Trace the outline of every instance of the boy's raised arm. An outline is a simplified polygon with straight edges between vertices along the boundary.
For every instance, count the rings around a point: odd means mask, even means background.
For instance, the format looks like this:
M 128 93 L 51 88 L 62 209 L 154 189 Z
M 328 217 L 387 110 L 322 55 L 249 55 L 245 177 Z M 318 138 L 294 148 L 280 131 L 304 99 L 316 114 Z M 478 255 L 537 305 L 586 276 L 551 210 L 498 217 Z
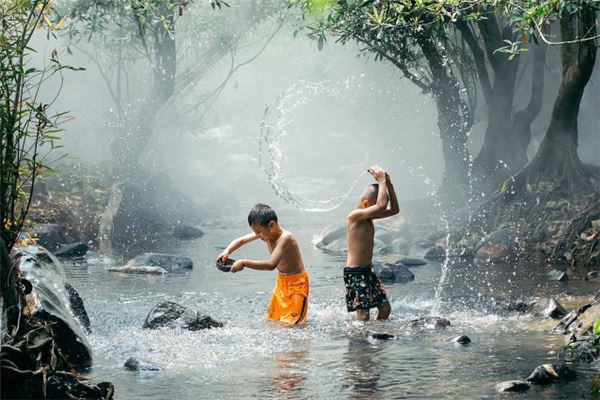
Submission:
M 378 194 L 376 204 L 365 208 L 359 208 L 352 211 L 348 214 L 347 219 L 354 221 L 365 219 L 372 219 L 386 210 L 388 199 L 388 191 L 382 189 L 387 186 L 387 174 L 381 167 L 374 166 L 368 170 L 377 182 L 379 186 Z
M 241 247 L 241 246 L 258 239 L 258 236 L 253 232 L 233 240 L 225 249 L 218 257 L 217 260 L 224 262 L 228 259 L 229 255 Z
M 396 193 L 390 178 L 386 172 L 386 179 L 387 177 L 386 186 L 390 203 L 390 209 L 386 209 L 373 218 L 376 219 L 384 218 L 395 215 L 399 213 L 399 207 Z

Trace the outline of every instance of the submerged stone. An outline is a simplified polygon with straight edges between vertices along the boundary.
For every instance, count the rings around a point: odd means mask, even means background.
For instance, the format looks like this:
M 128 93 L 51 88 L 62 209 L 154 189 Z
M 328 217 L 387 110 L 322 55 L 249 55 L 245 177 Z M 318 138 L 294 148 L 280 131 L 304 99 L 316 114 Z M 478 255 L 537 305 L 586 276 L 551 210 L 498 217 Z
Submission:
M 131 266 L 135 267 L 144 266 L 154 266 L 163 268 L 168 271 L 174 271 L 182 269 L 193 269 L 193 262 L 191 258 L 172 254 L 152 253 L 144 253 L 137 256 L 133 259 L 127 262 L 125 266 Z
M 520 380 L 510 380 L 512 381 L 507 381 L 499 383 L 495 387 L 496 391 L 501 392 L 522 392 L 531 388 L 528 383 L 524 381 Z
M 84 257 L 88 250 L 87 244 L 79 242 L 81 243 L 74 243 L 60 246 L 53 252 L 56 256 L 64 258 Z
M 144 274 L 163 275 L 168 273 L 168 271 L 161 267 L 155 266 L 129 266 L 125 265 L 127 266 L 113 267 L 108 268 L 108 271 L 132 274 Z
M 165 301 L 156 305 L 149 313 L 143 325 L 143 329 L 155 329 L 163 327 L 178 328 L 194 331 L 204 329 L 222 327 L 223 323 L 217 321 L 206 315 L 202 315 L 196 311 L 187 308 L 171 301 Z
M 412 267 L 413 266 L 417 266 L 426 265 L 427 261 L 423 259 L 420 258 L 402 257 L 388 263 L 394 265 L 399 264 Z
M 415 329 L 435 329 L 444 328 L 451 325 L 450 320 L 442 317 L 422 317 L 422 318 L 411 320 L 408 325 L 408 328 Z
M 455 337 L 450 340 L 451 342 L 459 344 L 464 345 L 471 343 L 471 339 L 467 336 L 465 335 L 462 335 Z
M 368 330 L 366 335 L 368 338 L 380 340 L 389 340 L 394 339 L 397 337 L 395 335 L 386 333 L 370 331 L 369 332 Z
M 160 371 L 160 369 L 146 362 L 138 360 L 138 359 L 134 357 L 130 357 L 126 362 L 125 361 L 124 368 L 130 371 Z

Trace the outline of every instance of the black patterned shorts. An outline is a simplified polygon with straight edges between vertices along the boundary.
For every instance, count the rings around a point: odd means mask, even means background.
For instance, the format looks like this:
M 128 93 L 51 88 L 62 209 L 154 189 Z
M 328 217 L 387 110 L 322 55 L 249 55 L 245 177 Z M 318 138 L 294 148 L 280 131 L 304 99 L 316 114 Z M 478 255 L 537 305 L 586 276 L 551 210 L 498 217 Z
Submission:
M 355 267 L 344 267 L 344 280 L 346 291 L 346 303 L 348 312 L 356 311 L 358 309 L 367 309 L 374 308 L 389 302 L 383 285 L 372 270 L 372 265 L 367 266 Z

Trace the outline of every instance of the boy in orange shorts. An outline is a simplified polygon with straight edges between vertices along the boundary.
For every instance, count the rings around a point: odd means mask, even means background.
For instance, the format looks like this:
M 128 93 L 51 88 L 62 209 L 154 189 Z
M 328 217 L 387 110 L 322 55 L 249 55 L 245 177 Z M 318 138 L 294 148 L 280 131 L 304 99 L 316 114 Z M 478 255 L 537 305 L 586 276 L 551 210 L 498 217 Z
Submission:
M 291 233 L 283 229 L 278 223 L 278 219 L 274 210 L 265 204 L 258 204 L 253 207 L 248 216 L 248 222 L 253 232 L 233 240 L 217 258 L 224 263 L 230 255 L 241 246 L 258 239 L 264 240 L 271 255 L 269 259 L 264 261 L 244 259 L 237 260 L 231 267 L 231 272 L 237 272 L 247 268 L 258 270 L 277 270 L 276 284 L 271 297 L 266 319 L 292 325 L 305 324 L 308 304 L 309 280 L 301 256 L 297 241 Z

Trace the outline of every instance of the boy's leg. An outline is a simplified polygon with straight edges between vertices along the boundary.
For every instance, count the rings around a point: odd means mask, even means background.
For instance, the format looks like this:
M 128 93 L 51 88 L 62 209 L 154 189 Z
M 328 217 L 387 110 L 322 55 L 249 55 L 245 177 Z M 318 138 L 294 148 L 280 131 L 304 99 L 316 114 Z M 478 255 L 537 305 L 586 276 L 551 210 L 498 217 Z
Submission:
M 285 314 L 280 317 L 279 321 L 290 325 L 303 324 L 306 322 L 306 318 L 308 302 L 307 298 L 299 294 L 292 294 L 289 309 L 285 311 Z
M 385 302 L 378 306 L 378 313 L 376 319 L 379 320 L 383 320 L 388 319 L 389 316 L 391 311 L 391 307 L 389 302 Z
M 370 316 L 370 310 L 368 309 L 357 309 L 356 312 L 356 316 L 357 320 L 361 321 L 365 321 L 369 320 Z

